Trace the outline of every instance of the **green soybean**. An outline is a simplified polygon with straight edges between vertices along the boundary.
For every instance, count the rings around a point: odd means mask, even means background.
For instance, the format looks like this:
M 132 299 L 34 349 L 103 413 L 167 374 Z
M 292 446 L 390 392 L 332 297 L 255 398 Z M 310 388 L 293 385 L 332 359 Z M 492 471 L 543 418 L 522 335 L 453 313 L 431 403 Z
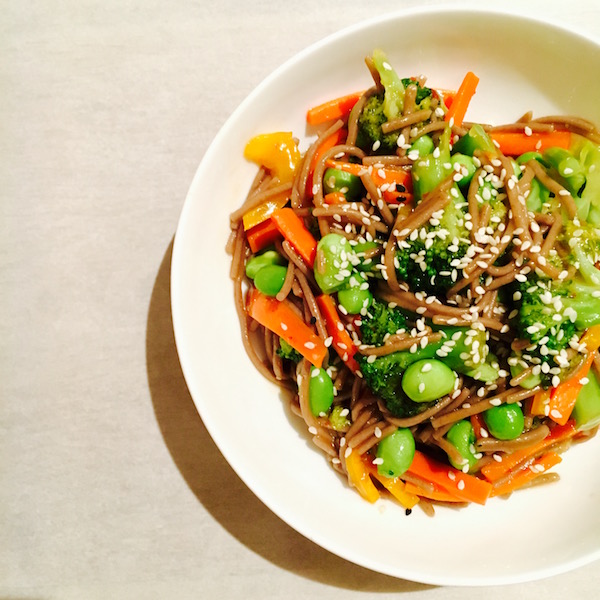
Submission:
M 247 277 L 251 279 L 254 279 L 259 270 L 266 266 L 273 265 L 285 265 L 285 260 L 279 253 L 274 250 L 267 250 L 261 254 L 254 256 L 247 261 L 245 269 Z
M 380 463 L 377 468 L 380 475 L 390 478 L 394 478 L 403 474 L 410 466 L 413 460 L 415 452 L 415 441 L 412 432 L 407 428 L 399 428 L 395 432 L 381 440 L 377 447 L 376 455 Z
M 358 314 L 370 307 L 373 301 L 373 296 L 369 289 L 367 280 L 361 275 L 355 272 L 349 279 L 349 283 L 348 287 L 338 291 L 338 302 L 344 308 L 348 314 Z
M 477 169 L 477 168 L 472 157 L 461 153 L 452 155 L 451 160 L 452 167 L 456 174 L 460 175 L 460 179 L 455 179 L 455 180 L 459 186 L 465 186 L 469 184 Z
M 490 434 L 494 437 L 501 440 L 511 440 L 520 436 L 524 428 L 524 417 L 523 412 L 518 404 L 501 404 L 503 405 L 493 407 L 485 411 L 483 415 L 486 426 Z
M 363 187 L 360 177 L 339 169 L 329 168 L 324 172 L 323 182 L 323 186 L 325 193 L 340 192 L 344 194 L 348 200 L 356 199 L 362 195 Z
M 544 159 L 541 153 L 533 151 L 529 151 L 524 153 L 518 157 L 517 157 L 516 161 L 518 165 L 522 165 L 526 164 L 529 160 L 536 160 L 545 166 L 548 166 L 548 163 Z
M 268 265 L 261 268 L 256 274 L 254 281 L 256 288 L 264 294 L 270 296 L 275 296 L 281 289 L 285 280 L 287 272 L 287 268 L 279 265 Z
M 413 142 L 409 150 L 409 153 L 416 151 L 419 153 L 419 157 L 423 157 L 428 155 L 432 153 L 435 147 L 433 141 L 431 137 L 427 135 L 422 135 Z
M 317 416 L 327 414 L 332 405 L 334 397 L 334 390 L 333 381 L 325 369 L 312 367 L 310 372 L 309 391 L 309 404 L 312 415 Z
M 380 244 L 374 241 L 366 241 L 360 242 L 353 246 L 354 252 L 358 260 L 356 260 L 354 265 L 357 270 L 365 272 L 374 270 L 375 265 L 379 263 L 379 260 L 374 260 L 371 258 L 366 258 L 364 253 L 378 248 Z
M 464 419 L 453 424 L 446 436 L 447 440 L 455 447 L 463 459 L 459 464 L 449 455 L 449 462 L 457 469 L 463 469 L 464 465 L 468 464 L 470 471 L 478 460 L 475 455 L 475 446 L 476 438 L 472 424 L 469 420 Z
M 453 370 L 441 361 L 434 359 L 424 359 L 412 363 L 406 370 L 402 379 L 402 388 L 408 397 L 415 402 L 427 402 L 435 400 L 444 396 L 453 391 L 456 383 L 456 375 Z
M 332 233 L 328 233 L 318 242 L 316 258 L 314 268 L 314 276 L 317 283 L 323 292 L 330 293 L 346 287 L 352 274 L 352 261 L 356 260 L 354 256 L 354 251 L 346 238 L 338 234 Z

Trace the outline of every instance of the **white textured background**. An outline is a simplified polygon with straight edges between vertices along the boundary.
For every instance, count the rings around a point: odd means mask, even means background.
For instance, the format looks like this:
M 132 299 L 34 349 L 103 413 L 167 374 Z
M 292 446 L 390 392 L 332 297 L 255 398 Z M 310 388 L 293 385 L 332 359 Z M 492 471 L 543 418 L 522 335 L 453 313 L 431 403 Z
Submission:
M 202 155 L 233 109 L 266 75 L 298 51 L 338 29 L 399 8 L 429 5 L 434 2 L 351 0 L 329 4 L 316 0 L 235 2 L 131 0 L 4 0 L 0 6 L 0 441 L 0 596 L 1 600 L 170 598 L 179 599 L 379 598 L 458 599 L 478 593 L 489 600 L 533 598 L 596 598 L 600 583 L 598 564 L 536 583 L 476 590 L 425 586 L 380 575 L 345 562 L 309 542 L 270 513 L 237 478 L 213 444 L 195 410 L 181 374 L 173 340 L 169 293 L 171 243 L 186 192 Z M 542 14 L 600 38 L 600 3 L 594 0 L 506 2 L 491 4 L 521 12 Z

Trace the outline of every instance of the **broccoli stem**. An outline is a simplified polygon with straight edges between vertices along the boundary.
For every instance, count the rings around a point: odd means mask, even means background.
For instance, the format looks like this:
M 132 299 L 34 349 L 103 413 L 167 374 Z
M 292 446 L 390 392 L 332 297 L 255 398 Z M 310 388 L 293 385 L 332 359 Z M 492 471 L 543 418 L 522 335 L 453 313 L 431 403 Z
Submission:
M 383 105 L 383 111 L 388 120 L 398 117 L 403 112 L 405 89 L 402 80 L 391 66 L 386 55 L 382 50 L 376 49 L 372 55 L 373 63 L 379 74 L 381 82 L 385 91 Z

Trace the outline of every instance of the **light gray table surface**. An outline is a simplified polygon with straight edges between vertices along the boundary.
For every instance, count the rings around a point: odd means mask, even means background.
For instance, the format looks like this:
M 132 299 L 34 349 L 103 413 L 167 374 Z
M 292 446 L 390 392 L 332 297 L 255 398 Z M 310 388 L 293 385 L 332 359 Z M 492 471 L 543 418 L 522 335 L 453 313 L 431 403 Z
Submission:
M 270 72 L 301 49 L 343 27 L 392 10 L 433 4 L 425 1 L 278 2 L 118 0 L 5 0 L 0 7 L 0 148 L 0 247 L 0 598 L 13 600 L 131 598 L 418 598 L 432 600 L 482 596 L 493 599 L 542 598 L 546 600 L 595 598 L 600 585 L 598 563 L 552 578 L 525 584 L 469 590 L 421 585 L 375 573 L 340 559 L 305 539 L 268 510 L 237 477 L 216 448 L 195 409 L 179 367 L 171 323 L 169 279 L 172 242 L 185 196 L 198 164 L 216 133 L 241 100 Z M 541 14 L 600 37 L 600 4 L 596 1 L 534 1 L 497 3 L 515 11 Z

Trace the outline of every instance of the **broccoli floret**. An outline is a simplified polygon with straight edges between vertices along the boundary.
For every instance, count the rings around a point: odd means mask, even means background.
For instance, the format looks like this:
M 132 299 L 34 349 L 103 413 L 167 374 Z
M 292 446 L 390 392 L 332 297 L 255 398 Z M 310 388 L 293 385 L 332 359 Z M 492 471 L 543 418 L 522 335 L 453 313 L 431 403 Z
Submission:
M 382 124 L 401 115 L 404 105 L 405 87 L 410 84 L 417 85 L 416 103 L 420 109 L 429 107 L 432 90 L 409 78 L 400 79 L 395 70 L 391 67 L 385 54 L 380 50 L 374 50 L 372 57 L 372 61 L 379 74 L 384 91 L 369 97 L 359 117 L 358 122 L 357 146 L 366 151 L 382 154 L 394 153 L 396 149 L 399 135 L 399 131 L 384 134 L 381 128 Z
M 302 359 L 302 355 L 295 349 L 285 340 L 281 337 L 279 340 L 279 348 L 276 350 L 276 354 L 282 358 L 297 363 Z
M 417 81 L 411 78 L 402 78 L 401 80 L 403 85 L 405 89 L 411 84 L 416 85 L 417 89 L 416 97 L 415 102 L 421 109 L 426 107 L 421 103 L 432 96 L 432 91 L 430 88 L 423 86 Z
M 364 380 L 373 393 L 384 400 L 390 411 L 399 416 L 414 414 L 423 408 L 422 402 L 416 408 L 402 391 L 400 383 L 404 372 L 408 366 L 419 360 L 433 358 L 441 360 L 452 369 L 476 380 L 488 383 L 495 381 L 499 375 L 499 365 L 494 355 L 490 353 L 485 330 L 464 327 L 436 327 L 437 331 L 442 332 L 442 340 L 435 342 L 431 342 L 423 348 L 419 343 L 419 338 L 415 338 L 415 348 L 404 351 L 399 351 L 373 359 L 363 355 L 357 357 Z
M 405 352 L 397 352 L 380 357 L 373 362 L 369 362 L 366 356 L 359 356 L 358 361 L 365 382 L 374 394 L 383 400 L 389 411 L 398 418 L 406 418 L 417 414 L 428 408 L 433 403 L 416 403 L 409 399 L 402 389 L 401 384 L 403 374 L 407 366 Z
M 382 93 L 370 96 L 365 105 L 358 119 L 358 129 L 356 145 L 367 152 L 374 152 L 382 154 L 394 153 L 397 147 L 399 132 L 397 131 L 386 134 L 382 132 L 381 125 L 388 120 L 384 112 L 384 94 Z
M 379 346 L 383 344 L 387 335 L 392 335 L 403 329 L 407 329 L 407 322 L 406 317 L 402 311 L 396 307 L 391 308 L 386 304 L 376 299 L 368 310 L 366 315 L 362 316 L 360 329 L 362 342 L 365 344 Z

